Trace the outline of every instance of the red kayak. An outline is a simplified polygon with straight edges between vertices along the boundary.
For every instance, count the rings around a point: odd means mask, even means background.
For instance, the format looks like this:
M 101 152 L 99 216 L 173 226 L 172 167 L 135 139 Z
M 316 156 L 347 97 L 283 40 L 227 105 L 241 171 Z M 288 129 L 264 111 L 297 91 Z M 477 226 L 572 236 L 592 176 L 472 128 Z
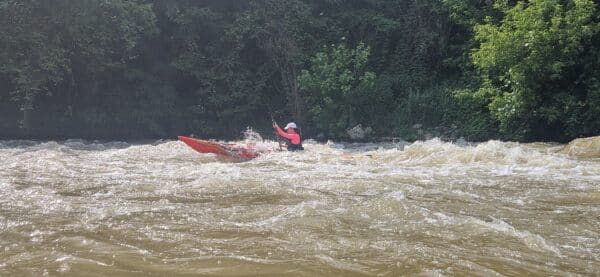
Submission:
M 193 149 L 200 153 L 211 153 L 224 158 L 232 159 L 238 161 L 246 161 L 258 157 L 261 153 L 256 151 L 251 147 L 245 147 L 232 144 L 223 143 L 211 141 L 202 140 L 183 136 L 178 136 L 178 139 L 186 144 Z

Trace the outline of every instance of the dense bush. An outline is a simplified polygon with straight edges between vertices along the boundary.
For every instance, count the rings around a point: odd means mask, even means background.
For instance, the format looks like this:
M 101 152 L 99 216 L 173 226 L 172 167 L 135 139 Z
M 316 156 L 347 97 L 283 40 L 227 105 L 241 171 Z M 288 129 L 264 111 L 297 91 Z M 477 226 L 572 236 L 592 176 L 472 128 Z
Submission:
M 530 139 L 545 138 L 560 140 L 568 139 L 581 135 L 597 134 L 600 117 L 598 106 L 598 70 L 600 57 L 597 48 L 598 36 L 600 28 L 595 2 L 588 0 L 562 1 L 555 0 L 539 0 L 526 3 L 520 2 L 513 7 L 506 7 L 501 23 L 488 22 L 475 26 L 476 33 L 475 37 L 481 44 L 473 53 L 473 61 L 479 70 L 483 83 L 472 95 L 486 103 L 492 117 L 499 122 L 500 131 L 509 138 L 520 139 Z
M 192 133 L 204 137 L 235 138 L 249 125 L 270 134 L 270 120 L 297 121 L 307 136 L 323 135 L 335 139 L 346 139 L 348 129 L 358 125 L 372 128 L 374 136 L 400 136 L 407 139 L 421 139 L 427 136 L 464 137 L 473 141 L 493 138 L 525 140 L 562 140 L 600 134 L 600 13 L 595 2 L 588 0 L 484 1 L 475 0 L 371 1 L 252 0 L 246 1 L 227 0 L 213 1 L 169 0 L 66 1 L 0 0 L 0 138 L 48 138 L 69 137 L 126 139 L 131 138 L 170 137 Z

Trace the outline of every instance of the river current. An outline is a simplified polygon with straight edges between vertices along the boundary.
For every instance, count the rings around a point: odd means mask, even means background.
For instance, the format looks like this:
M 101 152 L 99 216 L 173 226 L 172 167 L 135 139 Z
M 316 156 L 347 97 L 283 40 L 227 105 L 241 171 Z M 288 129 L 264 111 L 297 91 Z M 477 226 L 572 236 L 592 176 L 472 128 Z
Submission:
M 0 275 L 5 276 L 157 276 L 195 275 L 242 276 L 266 275 L 273 276 L 498 276 L 598 276 L 600 269 L 600 156 L 570 145 L 490 141 L 476 144 L 444 142 L 435 139 L 423 142 L 391 144 L 328 144 L 306 143 L 304 153 L 272 152 L 247 162 L 235 163 L 222 161 L 210 154 L 198 154 L 179 141 L 159 141 L 151 143 L 97 142 L 77 140 L 41 142 L 37 141 L 0 141 Z M 274 146 L 275 142 L 263 142 L 264 146 Z

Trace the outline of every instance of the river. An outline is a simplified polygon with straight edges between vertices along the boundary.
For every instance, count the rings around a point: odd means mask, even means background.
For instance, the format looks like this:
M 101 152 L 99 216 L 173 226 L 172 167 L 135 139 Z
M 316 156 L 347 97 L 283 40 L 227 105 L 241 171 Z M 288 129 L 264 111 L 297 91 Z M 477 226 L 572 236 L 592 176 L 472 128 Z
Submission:
M 434 140 L 407 144 L 329 144 L 307 143 L 303 153 L 273 152 L 247 162 L 237 163 L 224 162 L 209 154 L 200 155 L 178 141 L 159 141 L 152 143 L 98 142 L 78 140 L 40 142 L 36 141 L 0 141 L 0 276 L 148 276 L 199 275 L 238 276 L 259 275 L 282 276 L 447 276 L 464 275 L 487 276 L 564 276 L 579 275 L 596 276 L 600 270 L 600 157 L 585 150 L 578 152 L 559 144 L 490 141 L 476 144 L 456 144 Z

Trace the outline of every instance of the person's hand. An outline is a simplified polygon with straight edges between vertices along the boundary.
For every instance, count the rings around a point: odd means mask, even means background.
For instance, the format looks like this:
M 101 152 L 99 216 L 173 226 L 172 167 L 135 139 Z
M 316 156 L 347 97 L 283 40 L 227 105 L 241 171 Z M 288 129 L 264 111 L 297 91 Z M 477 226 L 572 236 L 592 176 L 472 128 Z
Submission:
M 272 122 L 274 123 L 272 124 L 273 128 L 276 128 L 274 129 L 278 128 L 278 126 L 276 122 Z

